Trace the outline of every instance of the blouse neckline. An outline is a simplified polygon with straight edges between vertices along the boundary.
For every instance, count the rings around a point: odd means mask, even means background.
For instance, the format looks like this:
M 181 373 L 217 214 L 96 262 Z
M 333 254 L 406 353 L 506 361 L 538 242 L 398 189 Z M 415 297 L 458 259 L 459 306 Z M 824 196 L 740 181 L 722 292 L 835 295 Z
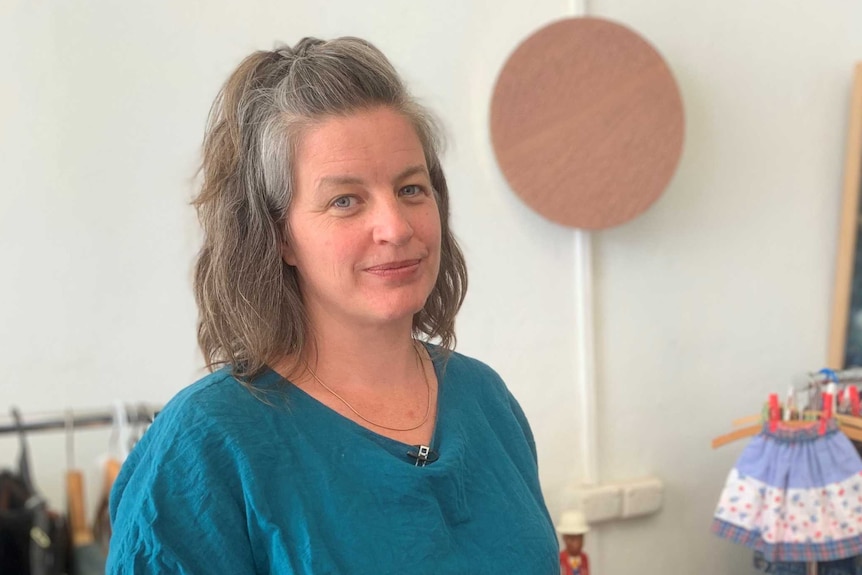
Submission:
M 296 409 L 316 411 L 331 420 L 331 424 L 376 443 L 411 466 L 415 464 L 416 459 L 408 456 L 408 451 L 415 451 L 419 446 L 415 444 L 409 444 L 378 433 L 341 414 L 276 372 L 268 365 L 263 380 L 275 379 L 285 386 L 288 397 L 303 404 Z M 447 394 L 441 362 L 428 342 L 424 343 L 431 359 L 437 381 L 436 408 L 435 420 L 429 447 L 434 451 L 438 450 L 445 426 L 445 418 L 448 411 L 445 406 Z

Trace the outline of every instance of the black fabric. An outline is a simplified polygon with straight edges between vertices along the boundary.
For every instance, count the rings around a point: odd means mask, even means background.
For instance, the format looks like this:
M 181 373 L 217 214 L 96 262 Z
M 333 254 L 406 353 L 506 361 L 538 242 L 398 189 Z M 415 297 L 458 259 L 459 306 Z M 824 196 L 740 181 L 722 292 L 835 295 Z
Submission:
M 29 545 L 32 522 L 32 516 L 26 512 L 25 507 L 28 496 L 24 483 L 18 475 L 8 471 L 1 471 L 0 476 L 0 572 L 11 575 L 26 575 L 30 573 Z
M 65 518 L 48 510 L 45 500 L 37 493 L 32 480 L 27 445 L 17 410 L 13 410 L 13 415 L 18 425 L 21 445 L 17 470 L 0 470 L 0 572 L 4 575 L 71 575 L 69 568 L 69 533 Z

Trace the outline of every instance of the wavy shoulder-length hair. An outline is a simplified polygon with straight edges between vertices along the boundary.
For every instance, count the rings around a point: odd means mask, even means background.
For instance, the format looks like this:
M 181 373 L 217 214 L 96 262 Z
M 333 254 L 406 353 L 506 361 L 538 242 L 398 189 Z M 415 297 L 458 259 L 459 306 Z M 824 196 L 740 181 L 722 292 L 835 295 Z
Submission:
M 441 133 L 435 118 L 410 95 L 388 58 L 367 41 L 348 37 L 325 41 L 306 37 L 293 46 L 253 53 L 244 60 L 224 84 L 211 109 L 203 145 L 201 190 L 193 202 L 205 235 L 194 269 L 194 292 L 199 311 L 198 342 L 209 370 L 228 364 L 237 378 L 249 382 L 273 361 L 302 352 L 311 337 L 295 268 L 282 261 L 281 244 L 287 240 L 286 217 L 293 197 L 296 150 L 304 130 L 329 117 L 341 116 L 384 105 L 401 113 L 411 122 L 423 147 L 441 219 L 441 258 L 439 275 L 425 306 L 413 318 L 414 336 L 437 341 L 443 350 L 455 349 L 454 320 L 466 294 L 467 274 L 463 255 L 450 229 L 448 189 L 440 161 Z

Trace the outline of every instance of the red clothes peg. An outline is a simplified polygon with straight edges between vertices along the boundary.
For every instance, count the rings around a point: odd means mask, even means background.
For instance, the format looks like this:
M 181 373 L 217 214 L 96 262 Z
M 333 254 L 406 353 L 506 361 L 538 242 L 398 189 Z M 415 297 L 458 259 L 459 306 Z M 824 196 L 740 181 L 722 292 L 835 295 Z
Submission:
M 846 388 L 846 391 L 849 395 L 851 415 L 855 417 L 860 417 L 860 405 L 859 390 L 855 385 L 851 385 Z
M 823 393 L 823 403 L 821 421 L 820 419 L 819 434 L 821 435 L 825 434 L 828 421 L 833 417 L 833 395 L 830 393 Z
M 778 394 L 769 394 L 769 424 L 771 432 L 775 432 L 778 424 L 781 418 L 781 410 L 778 398 Z

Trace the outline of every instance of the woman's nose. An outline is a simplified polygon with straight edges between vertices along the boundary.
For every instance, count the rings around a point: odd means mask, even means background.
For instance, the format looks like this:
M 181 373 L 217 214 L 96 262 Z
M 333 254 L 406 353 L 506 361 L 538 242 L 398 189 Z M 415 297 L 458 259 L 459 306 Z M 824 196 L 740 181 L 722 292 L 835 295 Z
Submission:
M 394 198 L 390 201 L 378 203 L 374 211 L 374 219 L 373 238 L 376 243 L 388 243 L 396 245 L 404 245 L 412 238 L 414 231 L 408 217 L 407 209 Z

